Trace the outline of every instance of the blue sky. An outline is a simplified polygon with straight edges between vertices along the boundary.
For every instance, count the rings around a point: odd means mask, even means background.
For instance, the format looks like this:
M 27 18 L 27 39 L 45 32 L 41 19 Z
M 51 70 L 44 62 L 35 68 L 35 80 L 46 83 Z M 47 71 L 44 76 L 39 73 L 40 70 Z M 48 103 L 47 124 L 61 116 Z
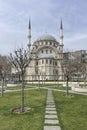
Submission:
M 14 50 L 15 48 L 20 47 L 22 46 L 26 48 L 27 46 L 27 42 L 28 28 L 29 16 L 31 20 L 32 30 L 32 43 L 41 35 L 45 33 L 46 32 L 52 35 L 58 40 L 59 40 L 59 29 L 61 16 L 63 21 L 64 35 L 64 49 L 65 51 L 70 50 L 79 50 L 83 49 L 87 50 L 87 1 L 85 0 L 39 0 L 0 0 L 0 54 L 8 54 Z

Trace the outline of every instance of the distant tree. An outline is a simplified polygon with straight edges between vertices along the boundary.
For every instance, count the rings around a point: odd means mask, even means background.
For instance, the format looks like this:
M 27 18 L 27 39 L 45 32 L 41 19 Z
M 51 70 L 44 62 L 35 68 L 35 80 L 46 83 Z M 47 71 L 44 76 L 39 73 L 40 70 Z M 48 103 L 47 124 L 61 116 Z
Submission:
M 79 62 L 78 61 L 75 57 L 73 57 L 71 52 L 68 52 L 67 55 L 67 57 L 65 57 L 64 56 L 62 65 L 64 78 L 66 81 L 66 93 L 67 97 L 69 93 L 68 86 L 68 82 L 72 80 L 73 80 L 74 74 L 78 73 L 80 66 Z
M 0 76 L 2 89 L 1 90 L 1 94 L 3 97 L 3 86 L 5 86 L 6 82 L 7 77 L 8 79 L 8 75 L 10 75 L 11 71 L 11 66 L 8 61 L 8 57 L 6 56 L 4 56 L 0 55 Z
M 20 72 L 22 80 L 21 93 L 21 112 L 24 112 L 25 111 L 24 106 L 24 81 L 26 69 L 29 63 L 29 55 L 27 51 L 22 48 L 18 48 L 20 49 L 15 50 L 13 54 L 11 52 L 10 55 L 10 61 L 14 68 L 16 68 L 17 71 Z
M 87 74 L 87 63 L 86 62 L 82 62 L 81 65 L 81 69 L 80 69 L 84 82 L 84 84 L 86 84 Z
M 63 73 L 66 80 L 66 95 L 68 95 L 68 83 L 69 79 L 70 81 L 74 79 L 76 77 L 75 81 L 76 79 L 77 81 L 82 80 L 79 78 L 83 78 L 84 80 L 85 81 L 86 81 L 87 73 L 87 63 L 82 61 L 81 58 L 74 56 L 73 56 L 72 52 L 67 52 L 69 53 L 65 53 L 67 54 L 66 58 L 64 57 L 62 65 L 63 67 L 62 66 L 63 70 Z

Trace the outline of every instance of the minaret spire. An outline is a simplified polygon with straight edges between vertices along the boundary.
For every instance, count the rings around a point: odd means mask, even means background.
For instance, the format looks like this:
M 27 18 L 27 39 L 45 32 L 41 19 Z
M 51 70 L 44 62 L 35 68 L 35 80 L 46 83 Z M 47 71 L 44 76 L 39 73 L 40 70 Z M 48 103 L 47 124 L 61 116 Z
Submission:
M 60 45 L 63 45 L 63 28 L 62 19 L 61 17 L 60 26 Z
M 60 24 L 60 29 L 63 29 L 62 21 L 62 17 L 61 19 Z
M 29 29 L 31 29 L 31 25 L 30 18 L 29 19 Z
M 31 41 L 31 24 L 30 19 L 29 17 L 29 21 L 28 30 L 28 45 L 29 51 L 30 53 Z

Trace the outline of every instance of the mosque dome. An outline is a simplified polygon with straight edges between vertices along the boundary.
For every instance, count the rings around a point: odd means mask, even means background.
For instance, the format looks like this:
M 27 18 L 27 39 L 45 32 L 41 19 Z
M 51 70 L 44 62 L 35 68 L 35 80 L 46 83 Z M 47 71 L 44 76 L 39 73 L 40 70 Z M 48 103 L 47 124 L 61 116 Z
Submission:
M 55 37 L 51 36 L 53 35 L 46 34 L 41 35 L 40 37 L 38 37 L 36 41 L 43 41 L 47 40 L 52 41 L 56 41 Z

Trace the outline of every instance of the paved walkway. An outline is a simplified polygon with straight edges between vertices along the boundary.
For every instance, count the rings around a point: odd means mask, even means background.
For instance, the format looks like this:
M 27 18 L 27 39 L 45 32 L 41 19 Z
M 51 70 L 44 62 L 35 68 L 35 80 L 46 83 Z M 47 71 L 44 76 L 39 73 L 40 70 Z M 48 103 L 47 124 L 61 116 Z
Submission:
M 59 125 L 59 121 L 57 115 L 56 109 L 53 97 L 52 92 L 51 90 L 48 90 L 48 92 L 46 104 L 45 118 L 44 126 L 44 130 L 61 130 L 60 126 Z

